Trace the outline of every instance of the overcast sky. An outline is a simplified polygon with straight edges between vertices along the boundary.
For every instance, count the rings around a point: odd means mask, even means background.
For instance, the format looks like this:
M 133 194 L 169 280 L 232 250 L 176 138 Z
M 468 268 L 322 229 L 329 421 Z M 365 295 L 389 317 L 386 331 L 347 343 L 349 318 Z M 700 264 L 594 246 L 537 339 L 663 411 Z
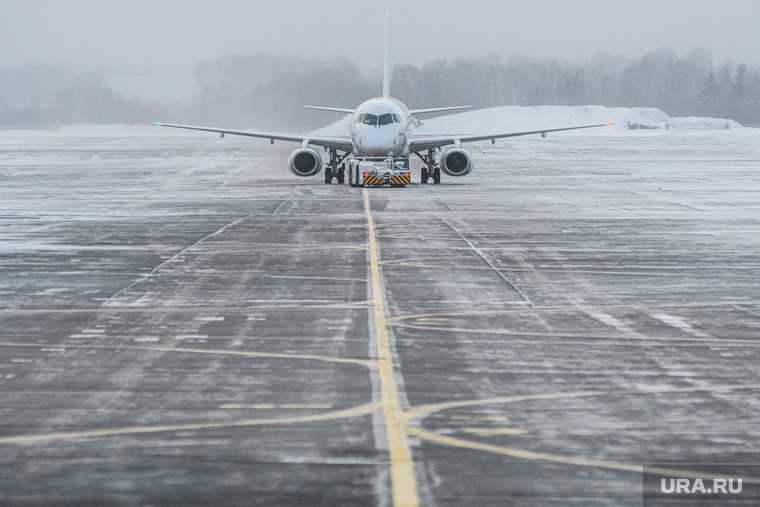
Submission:
M 61 63 L 89 66 L 108 64 L 154 69 L 187 67 L 200 60 L 227 54 L 266 51 L 325 57 L 344 55 L 371 68 L 381 65 L 383 12 L 389 10 L 392 16 L 394 62 L 413 62 L 445 57 L 499 54 L 582 59 L 598 51 L 635 56 L 659 47 L 670 47 L 682 52 L 697 47 L 709 48 L 716 57 L 760 62 L 760 0 L 475 0 L 450 2 L 445 0 L 388 0 L 372 2 L 364 0 L 263 1 L 245 0 L 0 0 L 0 65 L 27 63 Z

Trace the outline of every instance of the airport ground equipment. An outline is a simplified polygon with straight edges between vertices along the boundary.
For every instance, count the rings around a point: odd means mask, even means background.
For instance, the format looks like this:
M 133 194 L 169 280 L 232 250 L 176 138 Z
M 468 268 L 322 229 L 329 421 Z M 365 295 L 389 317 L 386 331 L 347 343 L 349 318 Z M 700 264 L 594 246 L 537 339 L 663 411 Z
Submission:
M 398 159 L 388 158 L 384 159 L 370 158 L 355 158 L 351 157 L 348 161 L 349 183 L 352 187 L 381 187 L 385 186 L 396 187 L 405 187 L 411 184 L 411 172 L 408 159 Z

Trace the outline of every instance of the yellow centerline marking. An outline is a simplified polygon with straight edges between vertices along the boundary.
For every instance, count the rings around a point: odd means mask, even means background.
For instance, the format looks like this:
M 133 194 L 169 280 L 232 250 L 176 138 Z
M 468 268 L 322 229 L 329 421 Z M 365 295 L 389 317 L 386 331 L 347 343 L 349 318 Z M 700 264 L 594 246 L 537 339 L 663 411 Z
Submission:
M 587 391 L 541 394 L 469 400 L 461 400 L 421 405 L 411 409 L 404 414 L 407 434 L 443 446 L 487 452 L 532 461 L 541 461 L 581 467 L 587 467 L 639 473 L 654 473 L 692 478 L 704 477 L 704 473 L 690 470 L 682 470 L 654 467 L 649 467 L 645 470 L 643 465 L 525 450 L 453 437 L 418 427 L 408 426 L 415 420 L 419 422 L 434 414 L 453 409 L 474 407 L 493 404 L 508 404 L 529 401 L 625 395 L 653 395 L 669 393 L 718 392 L 729 392 L 737 390 L 753 390 L 760 389 L 760 385 L 726 385 L 709 387 L 669 388 L 629 391 Z M 760 484 L 760 478 L 750 477 L 744 481 L 754 484 Z M 462 428 L 461 431 L 473 433 L 472 428 Z M 710 474 L 713 477 L 722 479 L 722 475 Z
M 373 303 L 372 320 L 375 333 L 377 365 L 390 462 L 391 482 L 393 503 L 394 507 L 418 507 L 419 501 L 414 466 L 408 439 L 407 429 L 403 415 L 396 382 L 387 321 L 386 317 L 385 296 L 382 284 L 379 263 L 379 253 L 375 224 L 371 211 L 368 191 L 364 189 L 362 193 L 368 233 L 371 290 Z
M 468 427 L 464 427 L 461 431 L 483 437 L 494 436 L 504 436 L 523 435 L 528 433 L 528 430 L 523 428 L 514 428 L 510 427 L 500 428 L 490 428 Z
M 530 451 L 456 438 L 417 428 L 410 428 L 409 433 L 419 438 L 444 446 L 481 451 L 532 461 L 539 461 L 555 463 L 566 465 L 604 469 L 641 474 L 645 473 L 694 478 L 704 478 L 706 473 L 697 471 L 676 469 L 660 467 L 645 467 L 640 464 L 633 464 L 602 460 L 581 458 L 557 454 Z M 753 477 L 744 477 L 744 481 L 749 483 L 756 484 L 760 483 L 760 479 Z M 707 473 L 711 478 L 729 478 L 721 474 Z
M 404 413 L 404 420 L 408 425 L 415 421 L 421 421 L 434 414 L 449 410 L 463 408 L 478 407 L 486 405 L 507 404 L 535 401 L 560 400 L 567 400 L 575 398 L 615 396 L 649 396 L 665 394 L 702 392 L 711 393 L 722 393 L 740 390 L 760 390 L 760 384 L 750 384 L 748 385 L 718 385 L 710 387 L 701 386 L 678 388 L 680 387 L 665 387 L 656 389 L 640 390 L 606 390 L 562 392 L 520 395 L 513 396 L 449 401 L 416 406 Z
M 148 347 L 124 345 L 73 344 L 53 345 L 59 349 L 70 349 L 130 351 L 148 352 L 179 353 L 205 355 L 214 355 L 238 357 L 305 360 L 362 366 L 371 369 L 376 369 L 376 364 L 372 361 L 357 359 L 315 355 L 297 354 L 270 353 L 250 351 L 217 349 L 206 349 L 182 347 Z M 41 343 L 0 342 L 0 347 L 23 348 L 49 348 L 52 346 Z
M 227 422 L 212 422 L 120 427 L 97 430 L 90 430 L 63 432 L 54 432 L 41 434 L 12 436 L 0 438 L 0 445 L 13 444 L 34 444 L 51 441 L 88 439 L 128 435 L 155 434 L 171 432 L 194 431 L 229 428 L 236 428 L 271 425 L 298 424 L 362 417 L 373 413 L 379 408 L 377 404 L 371 403 L 331 412 L 293 417 L 280 417 L 256 419 L 249 419 Z

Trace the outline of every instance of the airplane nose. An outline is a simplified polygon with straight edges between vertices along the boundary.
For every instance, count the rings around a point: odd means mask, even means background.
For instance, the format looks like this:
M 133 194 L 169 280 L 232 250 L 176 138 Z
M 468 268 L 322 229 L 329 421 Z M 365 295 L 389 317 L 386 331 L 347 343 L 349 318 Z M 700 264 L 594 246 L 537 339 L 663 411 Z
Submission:
M 374 156 L 385 156 L 394 151 L 396 147 L 397 140 L 394 132 L 383 132 L 378 129 L 373 132 L 367 132 L 362 141 L 362 150 L 369 155 Z

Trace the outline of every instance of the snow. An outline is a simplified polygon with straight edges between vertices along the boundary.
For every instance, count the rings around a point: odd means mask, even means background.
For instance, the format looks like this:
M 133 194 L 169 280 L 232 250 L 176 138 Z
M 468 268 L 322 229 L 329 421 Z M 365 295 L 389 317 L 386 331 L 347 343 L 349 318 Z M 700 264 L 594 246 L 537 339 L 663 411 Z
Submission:
M 690 117 L 686 118 L 671 117 L 658 108 L 587 106 L 505 106 L 465 112 L 423 121 L 424 125 L 420 130 L 420 134 L 427 131 L 435 134 L 456 126 L 458 133 L 482 133 L 485 127 L 490 132 L 507 132 L 515 130 L 532 130 L 570 126 L 613 123 L 614 130 L 627 130 L 634 126 L 652 129 L 725 129 L 727 125 L 731 129 L 743 128 L 740 124 L 732 120 L 711 118 Z
M 424 125 L 420 132 L 427 131 L 434 133 L 443 132 L 443 129 L 456 125 L 458 133 L 479 133 L 486 129 L 490 132 L 504 132 L 596 124 L 605 124 L 613 122 L 616 129 L 624 129 L 629 124 L 637 123 L 649 125 L 659 124 L 668 120 L 669 116 L 657 108 L 610 108 L 602 106 L 535 106 L 531 107 L 515 106 L 504 106 L 466 112 L 422 121 Z
M 733 129 L 742 128 L 742 125 L 733 120 L 704 117 L 674 117 L 665 122 L 665 128 L 674 129 Z
M 610 107 L 594 105 L 582 106 L 545 106 L 506 106 L 474 110 L 422 120 L 422 125 L 415 134 L 476 134 L 498 132 L 505 132 L 597 124 L 606 124 L 612 122 L 614 131 L 627 130 L 633 125 L 654 129 L 723 129 L 727 124 L 732 129 L 741 128 L 740 124 L 732 120 L 694 117 L 686 118 L 671 117 L 660 109 L 644 107 Z M 323 135 L 344 134 L 351 117 L 347 116 L 336 122 L 314 132 Z M 597 133 L 606 131 L 600 128 Z

